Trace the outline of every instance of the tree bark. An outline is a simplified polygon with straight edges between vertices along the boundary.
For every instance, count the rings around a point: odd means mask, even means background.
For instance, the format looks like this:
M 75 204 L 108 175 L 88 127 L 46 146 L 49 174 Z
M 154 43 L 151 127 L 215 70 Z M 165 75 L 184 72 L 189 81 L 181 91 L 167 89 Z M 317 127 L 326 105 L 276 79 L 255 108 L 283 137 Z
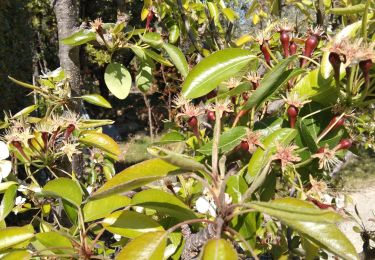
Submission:
M 60 65 L 68 78 L 72 97 L 80 96 L 81 92 L 80 62 L 79 55 L 79 47 L 73 47 L 62 44 L 61 40 L 69 36 L 75 32 L 78 27 L 79 11 L 79 7 L 78 0 L 52 0 L 53 8 L 56 16 L 58 32 L 59 46 L 59 55 Z M 83 172 L 83 158 L 81 154 L 73 157 L 72 163 L 71 167 L 65 167 L 63 162 L 63 168 L 72 168 L 65 170 L 72 171 L 77 175 L 81 176 Z M 81 99 L 71 99 L 68 105 L 71 110 L 79 115 L 83 107 Z
M 58 32 L 59 46 L 59 53 L 60 65 L 63 69 L 69 79 L 72 97 L 79 96 L 81 93 L 80 81 L 81 83 L 80 72 L 79 47 L 72 47 L 61 43 L 61 40 L 69 36 L 75 32 L 78 27 L 79 9 L 78 0 L 55 0 L 53 8 L 56 16 Z M 81 102 L 75 100 L 71 100 L 70 108 L 76 113 L 80 113 L 81 107 Z

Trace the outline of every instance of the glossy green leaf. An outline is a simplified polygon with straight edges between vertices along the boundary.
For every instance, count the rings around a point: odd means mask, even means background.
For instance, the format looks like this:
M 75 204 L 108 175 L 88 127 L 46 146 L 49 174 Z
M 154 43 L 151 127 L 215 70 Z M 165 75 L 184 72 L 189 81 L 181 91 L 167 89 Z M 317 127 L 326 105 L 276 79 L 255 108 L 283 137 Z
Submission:
M 173 66 L 173 64 L 169 61 L 160 55 L 151 50 L 147 49 L 142 50 L 144 51 L 147 56 L 160 63 L 166 66 Z
M 13 117 L 14 118 L 16 118 L 22 116 L 26 116 L 30 114 L 31 112 L 35 111 L 38 107 L 38 105 L 33 105 L 26 107 L 20 111 L 16 113 Z
M 125 22 L 119 22 L 113 27 L 112 32 L 113 34 L 117 34 L 121 32 L 125 27 Z
M 175 46 L 171 44 L 166 43 L 162 45 L 165 51 L 166 51 L 170 59 L 175 66 L 181 74 L 184 78 L 185 77 L 188 75 L 189 71 L 188 65 L 185 57 L 181 50 Z
M 128 95 L 130 91 L 130 89 L 132 85 L 132 80 L 131 76 L 129 72 L 123 65 L 119 63 L 114 62 L 109 64 L 106 68 L 104 78 L 106 85 L 111 93 L 116 97 L 120 99 L 125 99 Z
M 78 208 L 74 204 L 69 202 L 65 200 L 62 200 L 62 205 L 65 212 L 68 218 L 73 225 L 77 225 L 78 223 Z
M 6 228 L 0 229 L 0 250 L 11 248 L 11 247 L 26 241 L 34 237 L 34 231 L 27 227 L 8 227 Z
M 145 93 L 146 92 L 151 88 L 153 82 L 152 67 L 146 62 L 142 62 L 140 67 L 139 72 L 136 77 L 136 84 L 138 88 L 139 89 L 143 92 Z
M 124 170 L 116 175 L 108 181 L 91 196 L 91 199 L 96 199 L 131 190 L 142 186 L 150 182 L 158 180 L 163 178 L 169 175 L 180 173 L 179 168 L 160 159 L 151 159 L 134 165 Z
M 32 256 L 30 252 L 25 250 L 20 251 L 18 250 L 16 251 L 14 251 L 7 254 L 0 259 L 5 260 L 27 260 L 31 259 Z
M 203 256 L 202 260 L 237 260 L 238 258 L 237 252 L 235 250 L 230 242 L 224 239 L 210 239 L 206 244 L 204 248 Z
M 198 162 L 193 158 L 181 153 L 176 153 L 163 148 L 152 146 L 154 147 L 150 147 L 146 149 L 150 154 L 178 167 L 183 170 L 196 172 L 194 171 L 204 171 L 206 167 L 202 164 Z
M 167 239 L 167 233 L 163 231 L 158 231 L 156 232 L 150 232 L 136 238 L 126 245 L 121 251 L 117 257 L 117 259 L 126 260 L 135 260 L 133 259 L 142 260 L 163 260 Z
M 158 33 L 152 32 L 148 32 L 141 36 L 142 41 L 143 41 L 151 46 L 155 48 L 159 48 L 163 44 L 163 40 L 160 34 Z
M 319 68 L 309 72 L 299 81 L 297 83 L 293 88 L 291 92 L 293 93 L 297 93 L 299 97 L 306 99 L 310 99 L 324 105 L 332 104 L 336 102 L 338 95 L 338 91 L 335 86 L 333 78 L 329 77 L 328 79 L 324 79 L 320 72 Z
M 172 131 L 168 133 L 167 133 L 161 137 L 161 138 L 158 142 L 154 143 L 155 145 L 162 144 L 166 144 L 180 142 L 185 141 L 185 136 L 182 134 L 176 131 Z
M 298 132 L 294 129 L 288 128 L 283 128 L 275 131 L 264 139 L 263 144 L 264 150 L 260 147 L 256 150 L 252 156 L 248 165 L 248 174 L 246 177 L 248 182 L 252 178 L 260 175 L 265 167 L 270 163 L 272 157 L 276 151 L 276 144 L 284 145 L 288 145 L 296 136 Z M 258 188 L 257 186 L 253 189 Z
M 73 253 L 73 247 L 71 241 L 66 237 L 56 232 L 47 232 L 43 233 L 39 233 L 35 235 L 35 237 L 40 244 L 46 249 L 49 249 L 47 250 L 56 254 L 64 254 Z
M 17 191 L 17 185 L 11 185 L 5 192 L 0 205 L 0 221 L 2 221 L 6 218 L 13 208 L 13 207 L 15 204 L 15 198 Z
M 112 154 L 118 157 L 121 153 L 120 146 L 109 136 L 105 134 L 96 132 L 96 131 L 87 130 L 82 132 L 79 137 L 79 142 L 80 142 L 86 145 L 95 147 Z
M 96 40 L 96 34 L 94 31 L 85 29 L 81 29 L 81 30 L 77 32 L 62 40 L 61 41 L 63 44 L 73 46 L 77 46 Z
M 253 55 L 247 50 L 233 48 L 218 51 L 205 58 L 194 67 L 187 76 L 182 88 L 183 95 L 188 98 L 197 98 L 207 94 L 218 86 L 223 81 L 228 79 L 235 74 L 239 72 L 254 59 L 257 57 Z
M 128 197 L 116 194 L 111 196 L 95 200 L 91 200 L 87 202 L 83 208 L 83 213 L 85 222 L 87 222 L 95 220 L 106 217 L 108 215 L 112 212 L 118 209 L 129 205 L 131 200 Z
M 149 216 L 133 211 L 118 211 L 111 214 L 102 221 L 102 225 L 110 232 L 126 237 L 130 238 L 134 238 L 146 233 L 163 230 L 163 227 Z
M 168 37 L 170 43 L 172 44 L 176 43 L 180 36 L 180 29 L 177 24 L 174 24 L 169 27 L 168 26 L 169 37 L 169 39 Z
M 246 182 L 241 175 L 237 174 L 239 175 L 234 175 L 230 177 L 229 178 L 226 185 L 226 193 L 230 195 L 233 203 L 238 203 L 240 202 L 242 198 L 242 194 L 246 191 L 247 187 L 247 183 Z
M 10 76 L 7 77 L 13 82 L 16 83 L 16 84 L 26 88 L 34 90 L 38 90 L 40 91 L 42 90 L 38 87 L 31 84 L 30 84 L 17 80 L 14 78 Z
M 239 16 L 233 9 L 229 8 L 224 8 L 222 11 L 226 18 L 232 23 L 237 19 L 239 18 Z
M 4 182 L 0 183 L 0 193 L 2 193 L 6 191 L 9 187 L 15 184 L 17 184 L 17 182 L 11 181 L 6 181 L 8 182 Z
M 47 183 L 43 188 L 41 195 L 45 195 L 54 197 L 58 197 L 63 199 L 71 203 L 77 207 L 79 207 L 82 201 L 82 193 L 80 188 L 76 182 L 68 178 L 63 177 L 61 178 L 52 180 Z
M 144 49 L 140 47 L 135 45 L 131 45 L 130 48 L 138 58 L 142 61 L 146 60 L 147 58 L 146 53 L 145 55 Z
M 356 4 L 358 5 L 349 6 L 345 7 L 333 8 L 330 9 L 330 13 L 337 15 L 349 15 L 360 14 L 364 12 L 365 10 L 365 4 Z
M 220 153 L 225 153 L 231 150 L 239 144 L 244 137 L 245 139 L 247 132 L 247 128 L 245 127 L 235 127 L 225 132 L 220 136 L 218 148 L 219 148 Z M 202 146 L 200 149 L 197 150 L 201 153 L 207 155 L 211 155 L 213 142 L 211 141 Z
M 248 91 L 252 89 L 252 85 L 248 82 L 245 82 L 240 84 L 234 88 L 228 91 L 226 91 L 223 93 L 218 94 L 217 97 L 220 100 L 228 98 L 228 97 L 237 96 L 241 94 L 246 91 Z M 216 97 L 209 99 L 208 102 L 214 102 Z
M 288 70 L 287 69 L 290 63 L 296 60 L 297 56 L 292 56 L 280 62 L 266 74 L 262 80 L 261 79 L 260 85 L 252 94 L 242 109 L 250 109 L 254 107 L 258 107 L 258 106 L 269 98 L 281 87 L 290 79 L 295 76 L 300 74 L 304 71 L 300 69 Z
M 209 11 L 209 13 L 213 20 L 216 22 L 219 18 L 220 13 L 218 8 L 216 4 L 213 2 L 207 2 L 207 6 Z
M 80 129 L 95 128 L 107 125 L 110 125 L 114 123 L 114 121 L 113 120 L 103 119 L 90 119 L 86 120 L 80 120 L 78 124 L 78 126 Z
M 303 120 L 298 120 L 297 124 L 299 127 L 301 138 L 304 144 L 307 145 L 307 146 L 312 153 L 314 153 L 318 150 L 318 146 L 315 139 L 314 138 L 307 127 Z
M 154 189 L 149 189 L 136 194 L 132 199 L 131 204 L 144 207 L 145 208 L 155 209 L 158 213 L 163 213 L 182 221 L 196 218 L 196 217 L 193 211 L 175 196 L 169 193 L 160 190 Z
M 309 202 L 293 198 L 281 198 L 269 202 L 265 202 L 255 201 L 248 204 L 250 207 L 267 214 L 280 219 L 286 218 L 291 219 L 295 219 L 299 221 L 311 222 L 328 223 L 335 223 L 342 220 L 342 216 L 330 209 L 322 210 L 313 204 Z
M 82 99 L 91 104 L 92 104 L 103 107 L 108 108 L 112 108 L 111 104 L 103 97 L 101 95 L 97 94 L 87 94 L 89 95 L 85 95 L 81 96 Z

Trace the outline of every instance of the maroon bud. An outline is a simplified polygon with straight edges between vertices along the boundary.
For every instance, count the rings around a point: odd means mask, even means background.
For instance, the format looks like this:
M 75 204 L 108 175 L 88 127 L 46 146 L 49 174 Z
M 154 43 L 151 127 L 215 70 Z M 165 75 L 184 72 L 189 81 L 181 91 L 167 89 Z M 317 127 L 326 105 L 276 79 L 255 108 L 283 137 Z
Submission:
M 290 126 L 291 128 L 295 128 L 295 125 L 298 114 L 298 108 L 292 105 L 291 104 L 287 110 L 288 118 L 289 118 Z
M 207 114 L 207 120 L 210 122 L 212 122 L 216 120 L 216 116 L 214 111 L 208 111 Z
M 146 23 L 146 30 L 149 30 L 150 28 L 150 24 L 153 18 L 154 14 L 152 10 L 149 10 L 149 12 L 147 16 Z
M 75 126 L 73 124 L 69 124 L 67 128 L 66 129 L 64 137 L 66 139 L 68 139 L 73 131 L 75 130 Z
M 232 96 L 231 99 L 232 104 L 236 104 L 236 96 Z
M 207 94 L 207 99 L 211 99 L 217 96 L 216 90 L 213 90 Z
M 48 143 L 48 133 L 46 132 L 42 132 L 41 135 L 43 142 L 45 151 L 47 149 Z
M 248 152 L 249 148 L 249 145 L 247 141 L 243 140 L 242 142 L 241 140 L 240 147 L 242 150 L 242 151 L 247 152 Z
M 352 145 L 352 140 L 348 139 L 342 139 L 338 145 L 336 146 L 335 150 L 349 149 Z
M 298 48 L 296 43 L 293 41 L 291 41 L 289 47 L 289 51 L 290 55 L 294 55 L 297 51 L 297 47 Z
M 289 56 L 289 45 L 290 37 L 287 31 L 281 31 L 280 34 L 280 41 L 281 41 L 284 53 L 284 56 L 287 57 Z
M 261 50 L 263 54 L 267 64 L 270 65 L 271 65 L 271 57 L 268 49 L 269 47 L 268 42 L 265 41 L 261 46 L 260 44 L 260 50 Z
M 12 145 L 19 151 L 22 156 L 28 160 L 29 160 L 29 159 L 25 153 L 22 147 L 22 146 L 21 142 L 17 141 L 12 141 Z
M 341 60 L 339 54 L 335 53 L 336 52 L 331 52 L 329 55 L 329 61 L 333 67 L 335 80 L 338 82 L 340 78 L 340 70 Z
M 305 46 L 304 50 L 303 55 L 309 58 L 311 57 L 313 52 L 317 46 L 319 42 L 319 39 L 317 35 L 313 34 L 309 36 L 305 42 Z M 302 67 L 306 64 L 307 60 L 306 59 L 302 59 L 301 62 L 301 67 Z
M 325 149 L 324 147 L 320 147 L 317 152 L 318 153 L 324 153 Z
M 373 64 L 371 59 L 367 59 L 369 60 L 361 61 L 359 62 L 359 66 L 361 69 L 364 75 L 364 78 L 367 85 L 369 82 L 369 72 Z
M 195 129 L 197 127 L 198 123 L 198 121 L 196 117 L 194 116 L 193 116 L 189 118 L 187 122 L 189 126 L 191 129 Z

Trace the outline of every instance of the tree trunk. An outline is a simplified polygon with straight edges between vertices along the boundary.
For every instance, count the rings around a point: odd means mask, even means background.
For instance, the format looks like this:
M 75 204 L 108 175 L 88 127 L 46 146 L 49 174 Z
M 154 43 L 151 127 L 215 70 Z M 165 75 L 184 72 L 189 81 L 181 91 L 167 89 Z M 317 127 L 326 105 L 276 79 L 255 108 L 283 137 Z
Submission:
M 59 53 L 60 65 L 65 72 L 66 76 L 68 77 L 71 90 L 72 97 L 80 96 L 81 92 L 80 64 L 79 55 L 79 47 L 73 47 L 62 44 L 61 40 L 69 36 L 75 32 L 78 27 L 79 9 L 78 0 L 53 0 L 53 8 L 56 16 L 58 32 L 59 46 Z M 83 169 L 83 159 L 82 155 L 75 155 L 72 162 L 71 169 L 65 169 L 73 171 L 76 175 L 81 176 Z M 83 108 L 82 103 L 79 99 L 71 99 L 68 105 L 71 110 L 79 114 Z

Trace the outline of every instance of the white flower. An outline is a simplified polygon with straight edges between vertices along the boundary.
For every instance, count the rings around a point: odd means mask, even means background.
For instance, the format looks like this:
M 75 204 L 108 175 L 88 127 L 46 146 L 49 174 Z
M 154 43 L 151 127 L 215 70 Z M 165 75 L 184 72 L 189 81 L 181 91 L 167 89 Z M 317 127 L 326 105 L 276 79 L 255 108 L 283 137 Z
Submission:
M 115 233 L 113 237 L 116 241 L 120 241 L 121 239 L 121 235 L 116 234 Z
M 17 196 L 15 201 L 15 205 L 18 206 L 22 206 L 25 202 L 26 200 L 27 199 L 21 196 Z
M 93 186 L 88 186 L 86 189 L 89 194 L 91 194 L 94 188 Z
M 216 216 L 215 205 L 211 203 L 204 197 L 199 197 L 196 202 L 195 208 L 196 208 L 199 213 L 204 214 L 208 213 L 208 211 L 210 215 L 214 217 Z
M 7 145 L 2 141 L 0 141 L 0 183 L 4 177 L 5 178 L 10 174 L 12 166 L 12 163 L 8 160 L 4 160 L 7 159 L 9 156 L 9 151 Z

